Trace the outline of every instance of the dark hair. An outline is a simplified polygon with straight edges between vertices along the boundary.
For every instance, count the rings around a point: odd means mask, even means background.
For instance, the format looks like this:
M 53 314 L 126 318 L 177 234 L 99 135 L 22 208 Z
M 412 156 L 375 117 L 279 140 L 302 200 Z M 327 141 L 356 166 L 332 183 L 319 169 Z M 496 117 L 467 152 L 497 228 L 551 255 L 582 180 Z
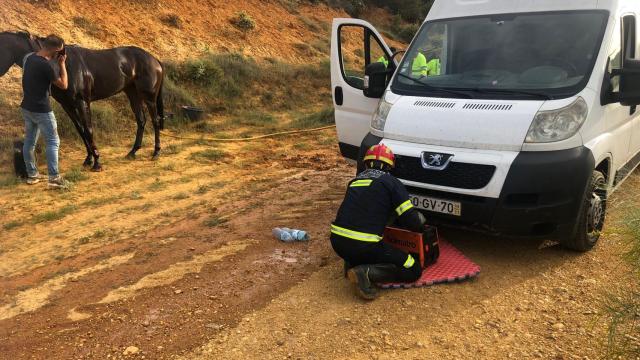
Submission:
M 64 44 L 64 40 L 60 37 L 55 35 L 50 35 L 43 39 L 42 43 L 44 47 L 45 48 L 50 50 L 62 48 Z

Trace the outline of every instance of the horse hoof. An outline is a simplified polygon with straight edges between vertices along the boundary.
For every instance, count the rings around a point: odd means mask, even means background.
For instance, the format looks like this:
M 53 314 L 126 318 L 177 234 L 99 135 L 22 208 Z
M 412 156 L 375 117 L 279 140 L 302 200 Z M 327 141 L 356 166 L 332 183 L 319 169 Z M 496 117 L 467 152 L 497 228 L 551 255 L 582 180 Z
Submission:
M 128 160 L 134 160 L 136 159 L 136 155 L 132 153 L 129 153 L 125 158 Z
M 156 154 L 152 156 L 152 161 L 156 161 L 159 160 L 160 156 L 159 154 Z
M 86 160 L 83 164 L 83 167 L 88 168 L 93 166 L 93 162 L 92 161 L 86 162 Z
M 92 172 L 102 172 L 103 170 L 102 166 L 100 165 L 96 166 L 93 166 L 91 169 Z

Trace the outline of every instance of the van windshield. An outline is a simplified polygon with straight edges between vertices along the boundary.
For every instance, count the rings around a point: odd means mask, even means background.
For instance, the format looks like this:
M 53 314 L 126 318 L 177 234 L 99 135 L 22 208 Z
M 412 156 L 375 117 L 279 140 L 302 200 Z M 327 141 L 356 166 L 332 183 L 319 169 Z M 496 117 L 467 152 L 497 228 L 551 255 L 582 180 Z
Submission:
M 573 11 L 563 12 L 501 15 L 443 20 L 425 23 L 405 55 L 392 84 L 392 90 L 398 94 L 420 96 L 446 97 L 457 96 L 444 90 L 456 90 L 467 97 L 499 99 L 528 99 L 537 98 L 550 99 L 570 97 L 582 90 L 587 83 L 596 61 L 606 26 L 607 13 L 603 11 Z

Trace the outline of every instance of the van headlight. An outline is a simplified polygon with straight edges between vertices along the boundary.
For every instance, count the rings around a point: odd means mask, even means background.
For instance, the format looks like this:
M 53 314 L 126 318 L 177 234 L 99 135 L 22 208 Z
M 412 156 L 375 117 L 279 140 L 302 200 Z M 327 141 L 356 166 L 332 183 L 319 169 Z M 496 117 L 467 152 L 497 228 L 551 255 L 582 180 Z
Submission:
M 377 109 L 372 119 L 371 126 L 374 130 L 384 131 L 385 125 L 390 111 L 393 105 L 387 102 L 386 102 L 383 97 L 380 101 Z
M 541 111 L 537 113 L 529 130 L 525 140 L 526 143 L 546 143 L 562 141 L 574 136 L 580 129 L 587 118 L 588 114 L 588 105 L 582 97 L 578 97 L 576 101 L 570 105 L 561 109 L 550 111 Z

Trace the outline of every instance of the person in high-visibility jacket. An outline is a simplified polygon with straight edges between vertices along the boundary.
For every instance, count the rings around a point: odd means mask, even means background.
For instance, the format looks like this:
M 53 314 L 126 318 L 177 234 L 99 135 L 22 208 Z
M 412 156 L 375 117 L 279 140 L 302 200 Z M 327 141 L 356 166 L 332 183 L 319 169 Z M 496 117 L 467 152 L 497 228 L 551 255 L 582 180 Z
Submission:
M 377 62 L 382 63 L 388 68 L 390 60 L 388 59 L 386 54 L 378 58 Z M 392 47 L 390 47 L 390 48 L 392 55 L 396 53 L 396 48 Z
M 422 273 L 422 265 L 411 255 L 381 241 L 386 225 L 393 221 L 399 226 L 408 230 L 421 233 L 425 231 L 425 218 L 413 205 L 405 186 L 388 172 L 395 166 L 395 157 L 392 151 L 384 145 L 375 145 L 368 150 L 364 158 L 365 170 L 349 183 L 344 200 L 331 227 L 331 243 L 334 250 L 345 262 L 346 275 L 355 285 L 356 293 L 364 299 L 371 300 L 377 298 L 377 289 L 375 284 L 393 282 L 413 282 L 419 279 Z M 432 252 L 429 256 L 434 262 L 439 252 L 436 244 L 429 247 Z
M 441 63 L 439 58 L 434 58 L 427 63 L 427 76 L 439 76 L 441 73 Z
M 440 59 L 436 57 L 428 61 L 426 56 L 420 50 L 417 55 L 412 64 L 412 73 L 414 77 L 437 76 L 441 75 L 441 64 Z
M 425 55 L 420 51 L 419 51 L 412 64 L 412 73 L 414 77 L 423 77 L 428 76 L 429 69 L 427 59 Z

